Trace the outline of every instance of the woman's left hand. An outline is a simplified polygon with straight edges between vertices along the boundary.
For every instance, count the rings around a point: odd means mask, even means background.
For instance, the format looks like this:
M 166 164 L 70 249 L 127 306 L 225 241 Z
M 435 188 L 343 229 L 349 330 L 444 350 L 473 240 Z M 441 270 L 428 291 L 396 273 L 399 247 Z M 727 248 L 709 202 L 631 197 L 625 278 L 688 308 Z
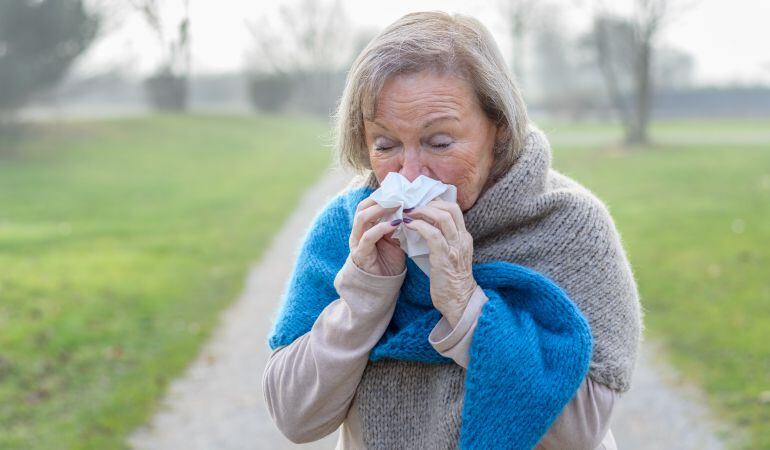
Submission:
M 417 207 L 405 214 L 405 218 L 412 218 L 411 222 L 404 221 L 405 226 L 417 232 L 426 239 L 430 251 L 429 260 L 431 265 L 430 274 L 430 292 L 433 304 L 446 318 L 452 327 L 456 326 L 477 285 L 472 273 L 473 238 L 466 229 L 462 212 L 458 204 L 441 200 L 434 200 L 423 206 Z

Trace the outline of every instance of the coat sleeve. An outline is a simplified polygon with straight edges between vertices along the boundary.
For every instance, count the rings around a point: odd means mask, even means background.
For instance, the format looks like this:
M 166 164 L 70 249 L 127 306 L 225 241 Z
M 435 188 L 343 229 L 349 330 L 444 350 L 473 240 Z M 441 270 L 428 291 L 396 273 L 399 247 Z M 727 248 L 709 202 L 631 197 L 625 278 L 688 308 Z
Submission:
M 586 377 L 572 399 L 565 407 L 536 447 L 537 450 L 578 449 L 593 450 L 600 446 L 609 429 L 610 419 L 615 402 L 620 394 L 604 385 Z M 452 358 L 459 365 L 467 369 L 469 362 L 469 351 L 477 320 L 483 306 L 488 299 L 481 288 L 477 287 L 456 326 L 452 328 L 443 316 L 429 335 L 429 341 L 437 351 L 446 357 Z
M 536 447 L 538 450 L 575 449 L 593 450 L 599 448 L 608 433 L 611 415 L 616 401 L 620 394 L 607 386 L 586 377 L 573 398 L 565 407 Z
M 379 276 L 370 274 L 357 267 L 349 257 L 333 281 L 340 298 L 331 302 L 320 314 L 309 331 L 289 344 L 275 349 L 270 357 L 262 377 L 263 395 L 270 415 L 281 432 L 294 443 L 303 443 L 318 440 L 336 430 L 345 418 L 367 363 L 369 354 L 385 331 L 393 314 L 400 287 L 406 275 L 406 270 L 395 276 Z

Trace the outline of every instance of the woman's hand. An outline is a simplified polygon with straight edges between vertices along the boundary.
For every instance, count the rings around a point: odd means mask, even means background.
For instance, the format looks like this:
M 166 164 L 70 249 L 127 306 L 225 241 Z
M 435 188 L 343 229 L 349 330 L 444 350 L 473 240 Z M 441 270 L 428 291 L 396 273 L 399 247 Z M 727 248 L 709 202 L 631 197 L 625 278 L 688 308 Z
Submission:
M 379 205 L 370 197 L 358 203 L 349 240 L 351 259 L 361 269 L 371 274 L 383 276 L 392 276 L 400 274 L 405 269 L 405 255 L 398 241 L 392 238 L 392 234 L 401 222 L 400 220 L 392 222 L 379 222 L 383 217 L 396 211 L 399 207 L 384 208 Z
M 431 265 L 430 276 L 430 291 L 433 304 L 446 318 L 452 327 L 456 326 L 477 285 L 472 273 L 473 238 L 466 229 L 462 212 L 458 204 L 441 200 L 434 200 L 407 213 L 404 219 L 405 226 L 416 231 L 427 240 L 430 252 L 429 259 Z

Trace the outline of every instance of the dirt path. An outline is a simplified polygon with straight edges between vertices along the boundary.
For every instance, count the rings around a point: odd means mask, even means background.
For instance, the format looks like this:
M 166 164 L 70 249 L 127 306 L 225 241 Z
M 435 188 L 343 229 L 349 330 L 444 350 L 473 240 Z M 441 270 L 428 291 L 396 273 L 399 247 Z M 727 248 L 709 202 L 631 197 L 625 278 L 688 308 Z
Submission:
M 230 308 L 223 313 L 220 326 L 184 376 L 172 383 L 168 393 L 150 424 L 137 430 L 128 440 L 134 449 L 189 450 L 284 449 L 297 448 L 320 449 L 333 449 L 336 442 L 336 433 L 315 444 L 298 446 L 291 443 L 275 427 L 265 408 L 261 386 L 261 376 L 270 352 L 265 340 L 272 326 L 271 321 L 294 262 L 300 241 L 314 216 L 323 204 L 346 185 L 350 176 L 333 169 L 308 191 L 276 237 L 260 262 L 251 269 L 244 292 Z
M 314 449 L 333 449 L 337 439 L 337 432 L 316 443 L 298 446 L 291 443 L 275 428 L 264 406 L 261 388 L 261 375 L 270 353 L 266 339 L 276 307 L 293 265 L 300 240 L 318 209 L 333 195 L 346 185 L 349 175 L 333 169 L 303 197 L 300 205 L 276 237 L 260 263 L 252 267 L 244 292 L 232 306 L 222 314 L 220 326 L 184 375 L 173 383 L 151 422 L 130 435 L 129 444 L 136 449 L 188 450 L 285 449 L 299 448 Z M 632 390 L 620 399 L 612 423 L 613 432 L 620 450 L 645 449 L 711 450 L 723 448 L 713 431 L 715 427 L 699 395 L 693 389 L 680 387 L 674 372 L 655 358 L 655 347 L 647 342 L 636 372 Z
M 678 449 L 707 450 L 718 450 L 726 448 L 719 436 L 728 431 L 726 427 L 715 419 L 706 405 L 705 398 L 699 390 L 685 382 L 681 377 L 662 357 L 661 345 L 653 341 L 647 341 L 643 344 L 641 354 L 633 377 L 631 390 L 620 398 L 614 411 L 611 426 L 619 450 Z

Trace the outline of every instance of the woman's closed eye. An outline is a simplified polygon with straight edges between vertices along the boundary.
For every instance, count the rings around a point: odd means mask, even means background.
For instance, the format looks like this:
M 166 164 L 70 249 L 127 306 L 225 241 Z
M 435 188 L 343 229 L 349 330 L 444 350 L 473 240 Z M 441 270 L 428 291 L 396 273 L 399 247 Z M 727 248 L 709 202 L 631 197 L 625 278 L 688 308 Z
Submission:
M 393 141 L 386 139 L 379 139 L 374 141 L 374 147 L 375 151 L 387 151 L 391 149 L 396 145 Z
M 450 147 L 454 141 L 450 138 L 446 136 L 437 136 L 427 141 L 427 146 L 436 149 L 444 149 Z M 399 144 L 391 140 L 385 139 L 378 139 L 374 141 L 374 151 L 384 152 L 388 151 L 398 146 Z
M 428 141 L 428 145 L 433 148 L 442 149 L 449 147 L 453 143 L 452 139 L 446 136 L 437 136 Z

